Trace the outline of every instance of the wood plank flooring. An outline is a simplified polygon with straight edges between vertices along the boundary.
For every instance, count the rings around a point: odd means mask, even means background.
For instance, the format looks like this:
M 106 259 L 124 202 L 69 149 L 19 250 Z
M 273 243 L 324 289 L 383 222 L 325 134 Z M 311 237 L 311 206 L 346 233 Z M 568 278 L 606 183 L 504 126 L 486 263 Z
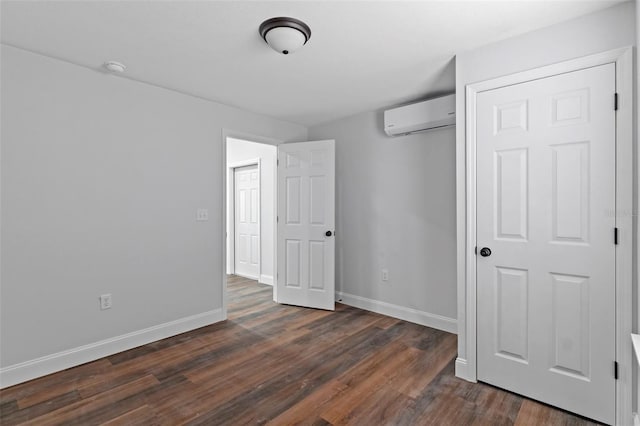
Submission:
M 338 304 L 335 313 L 273 304 L 271 287 L 258 284 L 254 281 L 232 276 L 229 280 L 228 321 L 199 329 L 108 357 L 0 391 L 0 424 L 5 425 L 27 424 L 40 425 L 68 424 L 79 425 L 105 424 L 112 425 L 231 425 L 254 424 L 285 425 L 295 424 L 324 425 L 589 425 L 586 420 L 484 384 L 472 384 L 454 377 L 455 335 Z

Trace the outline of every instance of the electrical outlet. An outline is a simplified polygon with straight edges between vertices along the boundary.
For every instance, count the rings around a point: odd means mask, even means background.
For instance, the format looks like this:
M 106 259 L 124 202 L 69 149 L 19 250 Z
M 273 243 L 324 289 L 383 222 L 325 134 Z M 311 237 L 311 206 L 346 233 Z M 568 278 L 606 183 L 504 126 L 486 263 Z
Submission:
M 381 272 L 381 277 L 382 281 L 386 281 L 385 282 L 389 280 L 389 273 L 388 269 L 382 269 Z
M 200 208 L 198 208 L 196 214 L 196 221 L 208 221 L 208 209 Z
M 99 297 L 100 303 L 100 309 L 103 310 L 110 309 L 112 306 L 112 298 L 111 294 L 104 294 Z

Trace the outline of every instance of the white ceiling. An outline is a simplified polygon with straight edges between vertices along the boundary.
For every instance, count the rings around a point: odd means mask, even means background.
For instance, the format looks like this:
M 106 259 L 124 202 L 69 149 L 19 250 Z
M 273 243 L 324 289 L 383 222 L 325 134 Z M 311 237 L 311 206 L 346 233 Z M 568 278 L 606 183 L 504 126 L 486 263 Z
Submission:
M 623 0 L 487 1 L 379 1 L 373 2 L 351 1 L 173 1 L 1 1 L 1 39 L 4 43 L 97 69 L 108 59 L 127 64 L 126 77 L 308 126 L 365 111 L 378 109 L 454 90 L 454 67 L 452 59 L 456 53 L 612 6 Z M 312 37 L 305 47 L 291 55 L 281 55 L 268 48 L 257 33 L 262 20 L 277 16 L 290 16 L 303 20 L 311 27 Z

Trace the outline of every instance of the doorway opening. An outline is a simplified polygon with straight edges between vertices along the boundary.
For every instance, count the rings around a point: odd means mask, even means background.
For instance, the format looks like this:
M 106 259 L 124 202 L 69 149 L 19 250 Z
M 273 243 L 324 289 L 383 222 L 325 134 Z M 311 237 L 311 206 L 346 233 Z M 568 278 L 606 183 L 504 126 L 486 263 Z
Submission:
M 328 310 L 335 310 L 335 140 L 329 140 L 288 143 L 229 132 L 225 130 L 223 134 L 223 156 L 225 163 L 223 175 L 222 267 L 222 317 L 227 318 L 227 283 L 238 274 L 256 281 L 255 285 L 271 285 L 272 300 L 278 303 Z
M 248 138 L 232 137 L 227 135 L 225 139 L 226 151 L 225 169 L 226 179 L 226 195 L 225 199 L 226 221 L 226 276 L 236 276 L 232 281 L 256 281 L 256 285 L 265 285 L 274 286 L 276 266 L 276 199 L 277 141 L 257 142 L 258 138 Z M 227 290 L 225 285 L 224 291 L 226 296 Z

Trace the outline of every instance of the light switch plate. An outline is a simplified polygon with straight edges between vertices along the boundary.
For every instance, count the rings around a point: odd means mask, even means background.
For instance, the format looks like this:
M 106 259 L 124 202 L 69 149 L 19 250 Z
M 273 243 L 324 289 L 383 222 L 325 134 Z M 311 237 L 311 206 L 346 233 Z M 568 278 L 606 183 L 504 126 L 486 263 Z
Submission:
M 196 221 L 208 221 L 208 209 L 202 208 L 198 208 L 196 214 Z
M 100 309 L 102 310 L 111 309 L 112 305 L 112 298 L 111 294 L 102 294 L 104 295 L 100 295 L 99 299 L 100 303 Z

